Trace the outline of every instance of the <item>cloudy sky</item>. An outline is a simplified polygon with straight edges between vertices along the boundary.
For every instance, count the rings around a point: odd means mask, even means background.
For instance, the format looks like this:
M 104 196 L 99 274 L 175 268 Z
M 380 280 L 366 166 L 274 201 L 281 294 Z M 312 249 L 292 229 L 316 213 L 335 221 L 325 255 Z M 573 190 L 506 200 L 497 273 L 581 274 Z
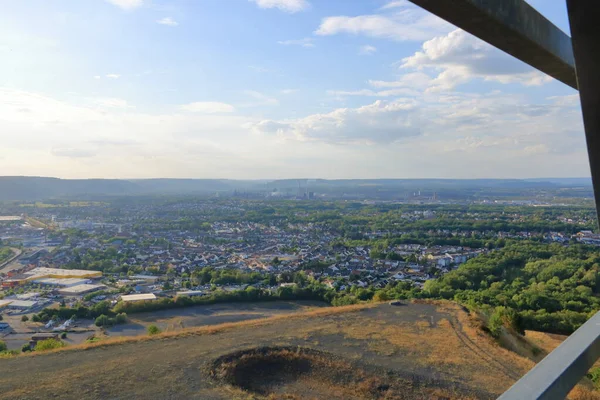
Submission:
M 478 178 L 571 177 L 590 176 L 577 92 L 402 0 L 3 0 L 0 21 L 0 175 L 31 175 L 70 178 L 138 178 L 161 177 L 202 178 Z M 531 4 L 567 33 L 568 24 L 564 1 L 531 0 Z

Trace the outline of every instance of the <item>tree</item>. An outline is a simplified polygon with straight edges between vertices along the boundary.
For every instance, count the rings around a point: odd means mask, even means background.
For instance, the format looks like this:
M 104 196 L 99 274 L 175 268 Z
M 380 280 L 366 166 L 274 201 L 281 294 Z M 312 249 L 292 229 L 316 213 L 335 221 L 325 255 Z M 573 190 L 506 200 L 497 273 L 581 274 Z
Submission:
M 29 321 L 29 317 L 27 315 L 23 315 L 21 319 L 22 322 L 26 322 Z
M 7 346 L 5 342 L 0 340 L 0 352 L 7 351 Z
M 31 347 L 29 343 L 25 343 L 25 345 L 24 343 L 21 349 L 22 352 L 27 352 L 31 351 Z
M 4 320 L 3 319 L 3 317 L 0 313 L 0 321 Z
M 110 325 L 110 318 L 107 316 L 103 314 L 99 316 L 98 316 L 95 321 L 95 325 L 99 327 L 102 327 Z
M 155 325 L 149 325 L 147 329 L 148 335 L 153 336 L 161 333 L 161 330 Z
M 115 323 L 120 324 L 126 323 L 127 321 L 127 314 L 123 312 L 116 315 L 115 319 Z
M 38 341 L 36 345 L 34 350 L 40 352 L 56 349 L 60 348 L 65 347 L 65 345 L 62 341 L 55 339 L 45 339 L 47 340 Z

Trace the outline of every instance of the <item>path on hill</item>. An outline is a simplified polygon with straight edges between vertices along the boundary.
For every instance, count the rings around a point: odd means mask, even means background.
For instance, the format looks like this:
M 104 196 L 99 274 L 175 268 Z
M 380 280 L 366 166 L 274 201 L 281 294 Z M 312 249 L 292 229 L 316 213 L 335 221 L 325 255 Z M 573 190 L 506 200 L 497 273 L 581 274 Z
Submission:
M 514 369 L 499 361 L 496 356 L 492 355 L 476 343 L 464 332 L 464 328 L 460 320 L 453 315 L 449 315 L 448 320 L 454 332 L 458 338 L 470 351 L 483 360 L 491 367 L 506 375 L 508 377 L 512 379 L 517 380 L 521 378 L 520 374 L 515 372 Z

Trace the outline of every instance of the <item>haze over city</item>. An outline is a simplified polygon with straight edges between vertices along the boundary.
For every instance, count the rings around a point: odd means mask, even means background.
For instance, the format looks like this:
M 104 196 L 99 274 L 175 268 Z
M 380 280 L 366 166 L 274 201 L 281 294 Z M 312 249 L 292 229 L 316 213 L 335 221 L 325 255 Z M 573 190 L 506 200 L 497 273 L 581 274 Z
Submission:
M 240 179 L 316 177 L 325 178 L 514 178 L 590 176 L 577 92 L 405 1 L 254 0 L 198 1 L 124 0 L 53 1 L 31 0 L 5 2 L 0 19 L 0 132 L 4 151 L 0 155 L 1 175 L 29 175 L 68 178 L 223 178 Z M 569 26 L 563 2 L 537 1 L 530 3 L 566 32 Z

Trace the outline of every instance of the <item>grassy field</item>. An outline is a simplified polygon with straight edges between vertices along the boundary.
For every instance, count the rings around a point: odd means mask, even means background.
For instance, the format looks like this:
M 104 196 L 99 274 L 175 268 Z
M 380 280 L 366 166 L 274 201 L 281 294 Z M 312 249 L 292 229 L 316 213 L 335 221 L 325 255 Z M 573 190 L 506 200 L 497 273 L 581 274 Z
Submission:
M 35 354 L 0 360 L 0 399 L 111 399 L 146 398 L 175 399 L 347 398 L 426 399 L 493 399 L 533 366 L 534 362 L 525 354 L 527 346 L 522 346 L 523 356 L 500 347 L 478 328 L 478 322 L 452 303 L 391 306 L 387 304 L 314 309 L 300 313 L 276 315 L 272 317 L 171 331 L 155 337 L 148 336 L 115 338 L 44 354 Z M 573 399 L 596 399 L 596 395 L 581 387 Z
M 277 315 L 309 311 L 313 309 L 327 306 L 325 302 L 309 301 L 278 301 L 274 302 L 244 303 L 227 303 L 157 311 L 144 313 L 130 314 L 128 324 L 114 326 L 107 331 L 110 336 L 132 336 L 145 334 L 148 326 L 152 324 L 156 325 L 163 331 L 178 331 L 182 329 L 233 322 L 237 322 L 254 319 L 262 319 Z

